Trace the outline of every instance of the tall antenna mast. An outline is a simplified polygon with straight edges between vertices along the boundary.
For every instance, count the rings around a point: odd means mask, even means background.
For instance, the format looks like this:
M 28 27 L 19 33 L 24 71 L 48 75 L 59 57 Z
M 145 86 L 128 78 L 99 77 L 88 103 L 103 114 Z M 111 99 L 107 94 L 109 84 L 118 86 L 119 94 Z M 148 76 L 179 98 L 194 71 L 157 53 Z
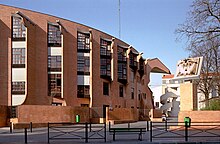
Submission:
M 119 15 L 119 40 L 121 37 L 121 24 L 120 11 L 120 0 L 119 1 L 119 5 L 118 9 Z

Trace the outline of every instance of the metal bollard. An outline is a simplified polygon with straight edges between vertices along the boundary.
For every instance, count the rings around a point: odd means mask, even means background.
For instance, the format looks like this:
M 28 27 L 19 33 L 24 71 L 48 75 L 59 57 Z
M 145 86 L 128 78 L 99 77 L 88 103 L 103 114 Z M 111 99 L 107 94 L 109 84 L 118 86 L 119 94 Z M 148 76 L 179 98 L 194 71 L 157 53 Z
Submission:
M 147 121 L 147 131 L 149 131 L 149 121 Z
M 167 120 L 163 121 L 165 122 L 165 131 L 167 131 Z
M 13 133 L 13 122 L 10 122 L 10 133 Z
M 27 143 L 27 129 L 26 127 L 24 133 L 25 131 L 25 144 Z
M 85 126 L 85 143 L 88 143 L 88 123 L 86 121 Z
M 30 131 L 32 134 L 32 122 L 30 122 Z
M 187 143 L 188 139 L 188 124 L 189 123 L 185 122 L 185 140 Z

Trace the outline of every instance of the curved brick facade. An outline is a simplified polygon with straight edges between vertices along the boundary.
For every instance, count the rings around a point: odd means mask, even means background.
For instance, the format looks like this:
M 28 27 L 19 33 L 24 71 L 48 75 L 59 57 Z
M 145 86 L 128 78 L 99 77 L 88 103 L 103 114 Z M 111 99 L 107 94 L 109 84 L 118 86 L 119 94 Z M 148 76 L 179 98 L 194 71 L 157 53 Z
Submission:
M 67 20 L 53 16 L 18 8 L 0 5 L 0 69 L 0 105 L 13 105 L 11 98 L 16 100 L 22 104 L 29 105 L 51 105 L 52 102 L 68 106 L 83 106 L 98 107 L 107 106 L 120 108 L 134 108 L 149 109 L 153 108 L 151 91 L 148 86 L 150 71 L 169 73 L 169 70 L 157 59 L 144 59 L 139 52 L 126 43 L 112 36 L 93 28 Z M 13 37 L 17 34 L 16 23 L 12 21 L 18 17 L 25 28 L 24 32 L 25 38 L 23 42 L 25 46 L 25 66 L 18 65 L 14 60 L 13 55 L 19 50 L 19 39 Z M 61 45 L 50 46 L 48 43 L 49 37 L 47 36 L 53 33 L 48 32 L 50 26 L 58 29 L 56 35 L 61 37 Z M 49 61 L 53 61 L 51 57 L 61 59 L 61 70 L 49 71 Z M 85 71 L 80 70 L 80 58 L 88 58 L 89 66 L 84 67 Z M 79 39 L 80 33 L 85 36 L 84 47 L 87 42 L 88 49 L 79 50 L 80 44 L 84 42 Z M 25 78 L 23 83 L 19 82 L 18 72 Z M 54 77 L 50 77 L 55 73 L 56 78 L 54 82 L 57 88 L 53 88 L 52 81 Z M 53 95 L 58 88 L 60 92 L 59 95 Z M 14 94 L 16 92 L 20 94 L 23 99 Z M 20 91 L 23 84 L 24 93 Z M 119 55 L 122 54 L 122 60 Z M 102 48 L 106 45 L 106 49 Z M 89 71 L 85 69 L 89 67 Z M 50 91 L 48 87 L 52 87 Z M 20 66 L 24 69 L 19 69 Z

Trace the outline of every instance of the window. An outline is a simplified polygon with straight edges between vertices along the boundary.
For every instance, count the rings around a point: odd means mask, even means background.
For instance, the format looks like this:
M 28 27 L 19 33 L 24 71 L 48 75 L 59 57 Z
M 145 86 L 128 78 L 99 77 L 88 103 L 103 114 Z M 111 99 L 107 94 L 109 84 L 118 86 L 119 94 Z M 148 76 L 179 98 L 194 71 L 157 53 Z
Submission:
M 61 47 L 61 32 L 59 26 L 60 25 L 52 24 L 48 24 L 48 46 L 51 47 Z
M 131 88 L 131 99 L 134 99 L 134 88 Z
M 134 71 L 132 69 L 130 72 L 130 80 L 133 84 L 134 82 Z
M 136 61 L 137 57 L 137 56 L 131 52 L 129 54 L 130 67 L 134 69 L 137 69 L 137 59 Z
M 103 95 L 109 95 L 109 83 L 104 82 L 103 85 Z
M 25 66 L 25 48 L 12 48 L 12 60 L 13 58 L 12 63 L 12 67 L 15 68 L 24 68 Z
M 90 73 L 90 57 L 88 56 L 82 56 L 78 55 L 77 60 L 77 73 L 80 74 L 85 75 L 89 75 Z
M 81 104 L 81 107 L 89 107 L 89 104 Z
M 101 76 L 109 76 L 110 78 L 111 74 L 111 59 L 100 58 L 102 59 L 100 59 L 101 63 L 100 70 Z
M 111 41 L 106 41 L 108 40 L 101 39 L 100 42 L 100 55 L 105 56 L 111 56 Z
M 48 71 L 52 71 L 55 72 L 53 71 L 57 72 L 61 72 L 61 63 L 62 59 L 61 61 L 61 56 L 52 56 L 48 55 Z
M 21 17 L 17 17 L 13 16 L 12 18 L 13 22 L 13 27 L 12 25 L 13 29 L 13 40 L 24 41 L 25 41 L 26 33 L 26 29 L 24 25 Z
M 125 63 L 118 63 L 118 79 L 127 79 L 127 64 Z
M 121 84 L 119 87 L 119 96 L 122 97 L 123 97 L 123 86 Z
M 107 78 L 109 80 L 111 77 L 111 41 L 106 41 L 108 40 L 101 39 L 100 42 L 100 65 L 101 63 L 100 68 L 100 74 L 102 78 Z
M 77 88 L 77 97 L 80 98 L 89 98 L 90 96 L 90 94 L 89 89 L 90 91 L 90 86 L 88 85 L 78 85 Z
M 157 108 L 159 108 L 159 102 L 157 102 L 155 103 Z
M 118 56 L 118 61 L 122 61 L 126 62 L 126 57 L 127 53 L 125 52 L 128 50 L 119 46 L 118 47 L 118 52 L 117 50 Z
M 24 81 L 21 81 L 17 82 L 12 82 L 12 94 L 25 94 L 25 82 Z
M 138 94 L 138 100 L 141 100 L 141 91 L 139 89 Z
M 61 95 L 61 74 L 48 74 L 48 85 L 49 83 L 48 88 L 48 95 L 51 96 L 56 96 L 60 97 Z
M 89 52 L 90 48 L 90 34 L 78 32 L 77 35 L 77 49 L 78 53 L 79 51 L 84 52 Z

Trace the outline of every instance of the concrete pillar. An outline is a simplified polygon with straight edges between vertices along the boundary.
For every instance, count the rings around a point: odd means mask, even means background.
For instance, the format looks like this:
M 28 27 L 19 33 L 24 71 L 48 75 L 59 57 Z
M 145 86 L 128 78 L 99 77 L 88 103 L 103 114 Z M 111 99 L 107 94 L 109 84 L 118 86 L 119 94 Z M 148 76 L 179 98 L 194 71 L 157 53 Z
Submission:
M 190 111 L 197 110 L 197 104 L 198 106 L 197 99 L 197 85 L 195 83 L 189 82 L 184 83 L 180 84 L 180 111 Z

